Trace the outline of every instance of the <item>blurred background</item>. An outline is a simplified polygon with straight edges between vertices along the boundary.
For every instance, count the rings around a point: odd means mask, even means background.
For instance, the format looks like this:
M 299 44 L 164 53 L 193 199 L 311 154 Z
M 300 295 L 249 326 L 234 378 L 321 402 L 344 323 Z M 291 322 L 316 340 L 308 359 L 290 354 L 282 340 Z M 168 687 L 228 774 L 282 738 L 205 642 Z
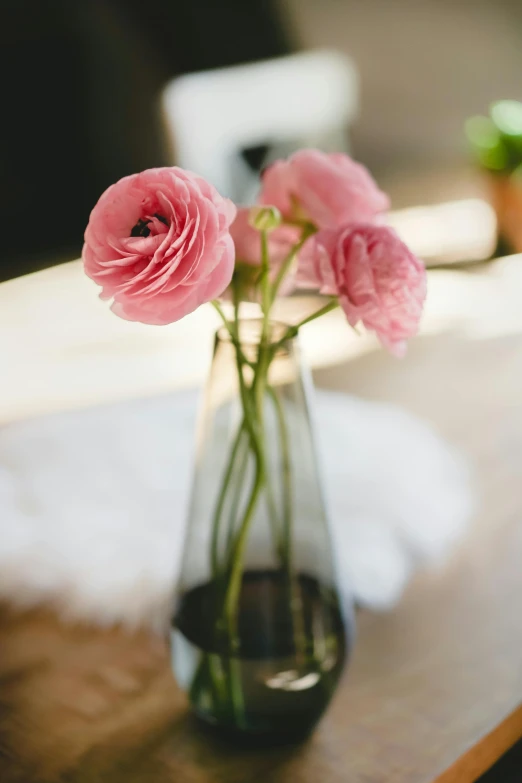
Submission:
M 154 487 L 131 512 L 145 520 L 160 506 L 176 518 L 178 504 L 167 500 L 161 478 L 185 423 L 176 392 L 194 396 L 206 377 L 217 316 L 210 306 L 162 329 L 115 318 L 77 263 L 89 214 L 101 193 L 119 178 L 149 167 L 178 164 L 198 172 L 239 203 L 248 203 L 255 194 L 260 170 L 274 159 L 305 145 L 348 152 L 366 165 L 392 200 L 391 223 L 427 265 L 452 268 L 429 272 L 429 293 L 420 336 L 411 343 L 405 363 L 385 355 L 371 335 L 351 333 L 340 308 L 302 331 L 303 354 L 318 388 L 363 398 L 421 418 L 469 460 L 478 510 L 464 548 L 444 570 L 416 582 L 393 618 L 367 614 L 362 621 L 360 667 L 353 674 L 376 739 L 364 745 L 377 764 L 386 755 L 395 763 L 401 743 L 411 736 L 426 755 L 419 768 L 422 779 L 441 748 L 471 748 L 479 733 L 493 737 L 493 723 L 520 703 L 520 617 L 522 529 L 519 497 L 522 468 L 522 265 L 518 256 L 485 265 L 489 259 L 522 249 L 522 93 L 522 0 L 0 0 L 0 51 L 2 106 L 0 126 L 0 211 L 2 222 L 0 284 L 0 491 L 0 593 L 17 598 L 76 595 L 70 585 L 85 572 L 106 607 L 111 604 L 102 579 L 116 577 L 130 545 L 139 560 L 158 542 L 147 526 L 142 551 L 126 525 L 126 487 Z M 45 765 L 61 757 L 48 753 L 52 743 L 90 764 L 85 725 L 101 726 L 87 710 L 84 724 L 69 718 L 92 693 L 71 645 L 52 628 L 47 638 L 38 624 L 31 635 L 22 624 L 5 661 L 27 649 L 27 673 L 9 680 L 22 706 L 13 710 L 13 731 L 30 762 L 30 742 L 43 736 Z M 395 486 L 395 469 L 403 470 L 404 492 L 394 491 L 426 545 L 456 529 L 458 489 L 468 476 L 420 459 L 422 443 L 393 440 L 393 470 L 382 454 L 380 407 L 369 443 L 387 485 Z M 155 443 L 140 398 L 153 398 L 151 411 L 162 393 L 179 421 L 180 430 L 162 420 Z M 317 299 L 298 292 L 281 303 L 276 319 L 295 323 L 317 306 Z M 373 498 L 395 514 L 395 505 L 373 489 L 378 473 L 361 459 Z M 109 549 L 108 522 L 127 542 Z M 135 401 L 136 421 L 126 425 L 124 400 Z M 75 567 L 101 551 L 104 559 L 83 572 Z M 129 592 L 136 606 L 135 569 L 127 569 Z M 146 447 L 161 459 L 162 470 L 150 469 Z M 40 713 L 28 713 L 35 692 L 46 706 Z M 131 649 L 126 638 L 114 654 L 118 664 Z M 48 692 L 32 678 L 37 669 L 48 683 Z M 410 702 L 404 688 L 412 660 Z M 98 651 L 81 636 L 76 648 Z M 395 745 L 385 738 L 390 715 Z M 81 739 L 66 742 L 68 727 Z M 78 559 L 63 554 L 70 543 Z
M 486 113 L 493 100 L 522 98 L 522 4 L 517 0 L 211 0 L 41 0 L 0 0 L 3 117 L 0 127 L 0 206 L 4 227 L 0 265 L 0 279 L 6 279 L 78 257 L 89 212 L 103 190 L 121 176 L 152 166 L 188 162 L 239 201 L 249 200 L 253 188 L 247 172 L 255 173 L 275 156 L 307 143 L 346 149 L 368 166 L 383 188 L 389 190 L 395 209 L 438 204 L 460 205 L 461 212 L 418 213 L 398 214 L 399 226 L 417 250 L 436 259 L 479 260 L 495 251 L 491 225 L 480 198 L 492 199 L 499 215 L 501 207 L 471 158 L 463 127 L 468 116 Z M 241 69 L 215 74 L 215 69 L 323 50 L 333 58 L 329 63 L 311 60 L 282 61 L 270 75 Z M 273 106 L 261 108 L 275 120 L 262 128 L 252 114 L 250 128 L 243 127 L 243 119 L 256 104 L 258 79 L 280 91 Z M 338 128 L 322 126 L 315 121 L 330 111 L 338 114 Z M 324 106 L 320 102 L 321 84 L 333 86 Z M 285 118 L 285 93 L 296 119 Z M 224 148 L 209 148 L 208 138 L 213 135 Z M 441 219 L 455 245 L 449 250 Z M 235 163 L 227 140 L 234 142 Z

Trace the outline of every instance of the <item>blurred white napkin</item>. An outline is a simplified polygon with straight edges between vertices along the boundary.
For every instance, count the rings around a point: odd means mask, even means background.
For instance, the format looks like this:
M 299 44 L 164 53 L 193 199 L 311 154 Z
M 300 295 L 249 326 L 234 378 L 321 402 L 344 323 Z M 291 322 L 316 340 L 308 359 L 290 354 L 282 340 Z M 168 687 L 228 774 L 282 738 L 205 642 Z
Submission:
M 24 606 L 52 600 L 70 617 L 93 619 L 98 622 L 161 623 L 167 614 L 179 562 L 192 460 L 197 393 L 185 393 L 54 415 L 0 428 L 0 596 Z M 359 603 L 381 610 L 394 605 L 414 571 L 424 563 L 443 560 L 463 534 L 471 516 L 473 503 L 468 466 L 462 457 L 423 422 L 395 406 L 364 401 L 341 394 L 318 391 L 316 417 L 341 585 L 346 595 L 353 594 Z

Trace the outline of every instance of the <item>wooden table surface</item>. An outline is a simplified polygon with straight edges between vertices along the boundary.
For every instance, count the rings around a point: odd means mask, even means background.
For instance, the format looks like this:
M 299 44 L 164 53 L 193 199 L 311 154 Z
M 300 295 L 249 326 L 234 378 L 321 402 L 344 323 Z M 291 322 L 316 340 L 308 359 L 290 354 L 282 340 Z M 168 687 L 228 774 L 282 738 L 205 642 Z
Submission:
M 397 402 L 433 422 L 441 432 L 469 455 L 475 474 L 478 508 L 471 532 L 448 564 L 417 576 L 398 607 L 388 614 L 360 613 L 357 649 L 335 700 L 311 741 L 297 747 L 259 752 L 225 746 L 195 724 L 170 674 L 167 644 L 147 632 L 63 624 L 48 607 L 16 615 L 7 604 L 0 609 L 0 782 L 10 783 L 256 783 L 472 783 L 522 732 L 522 341 L 522 258 L 513 257 L 478 275 L 433 274 L 424 332 L 412 345 L 406 361 L 398 362 L 377 351 L 372 341 L 353 342 L 334 317 L 304 336 L 310 356 L 321 354 L 315 381 L 323 386 Z M 0 361 L 11 370 L 0 393 L 0 410 L 5 421 L 59 407 L 68 407 L 130 395 L 129 378 L 140 375 L 134 394 L 153 393 L 175 385 L 162 367 L 172 360 L 172 350 L 186 351 L 186 327 L 158 333 L 106 319 L 97 304 L 89 307 L 75 265 L 0 286 Z M 206 343 L 211 322 L 191 321 L 195 345 Z M 41 370 L 32 390 L 22 384 L 31 374 L 31 360 Z M 204 366 L 191 369 L 191 380 L 204 372 Z M 0 520 L 0 535 L 7 530 L 8 520 Z M 68 367 L 77 372 L 74 384 L 68 375 Z

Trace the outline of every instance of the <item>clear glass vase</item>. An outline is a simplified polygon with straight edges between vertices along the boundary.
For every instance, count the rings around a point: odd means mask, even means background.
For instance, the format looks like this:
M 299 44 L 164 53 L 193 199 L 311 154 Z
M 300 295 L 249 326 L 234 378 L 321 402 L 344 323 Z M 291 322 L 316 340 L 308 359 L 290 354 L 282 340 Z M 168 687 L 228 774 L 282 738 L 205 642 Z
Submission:
M 199 716 L 229 732 L 247 733 L 262 740 L 283 741 L 307 734 L 322 715 L 338 683 L 350 646 L 352 623 L 348 597 L 338 595 L 328 523 L 319 475 L 308 402 L 309 385 L 295 339 L 283 340 L 287 327 L 271 324 L 262 341 L 260 321 L 242 321 L 235 339 L 223 328 L 216 336 L 214 356 L 199 427 L 196 469 L 172 633 L 173 671 Z

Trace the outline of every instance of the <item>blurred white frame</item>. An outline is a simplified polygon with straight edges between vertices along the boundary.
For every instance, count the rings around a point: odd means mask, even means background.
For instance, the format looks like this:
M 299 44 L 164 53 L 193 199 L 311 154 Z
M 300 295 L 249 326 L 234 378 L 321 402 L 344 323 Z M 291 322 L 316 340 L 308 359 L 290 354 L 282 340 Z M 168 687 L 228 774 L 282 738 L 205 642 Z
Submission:
M 177 162 L 180 166 L 199 173 L 214 184 L 222 194 L 243 202 L 251 200 L 257 188 L 257 179 L 240 154 L 242 150 L 266 144 L 271 146 L 272 157 L 283 155 L 299 146 L 318 146 L 327 151 L 335 150 L 348 152 L 348 128 L 358 114 L 359 92 L 358 72 L 351 59 L 335 51 L 317 50 L 260 62 L 184 75 L 171 81 L 163 91 L 162 101 Z

